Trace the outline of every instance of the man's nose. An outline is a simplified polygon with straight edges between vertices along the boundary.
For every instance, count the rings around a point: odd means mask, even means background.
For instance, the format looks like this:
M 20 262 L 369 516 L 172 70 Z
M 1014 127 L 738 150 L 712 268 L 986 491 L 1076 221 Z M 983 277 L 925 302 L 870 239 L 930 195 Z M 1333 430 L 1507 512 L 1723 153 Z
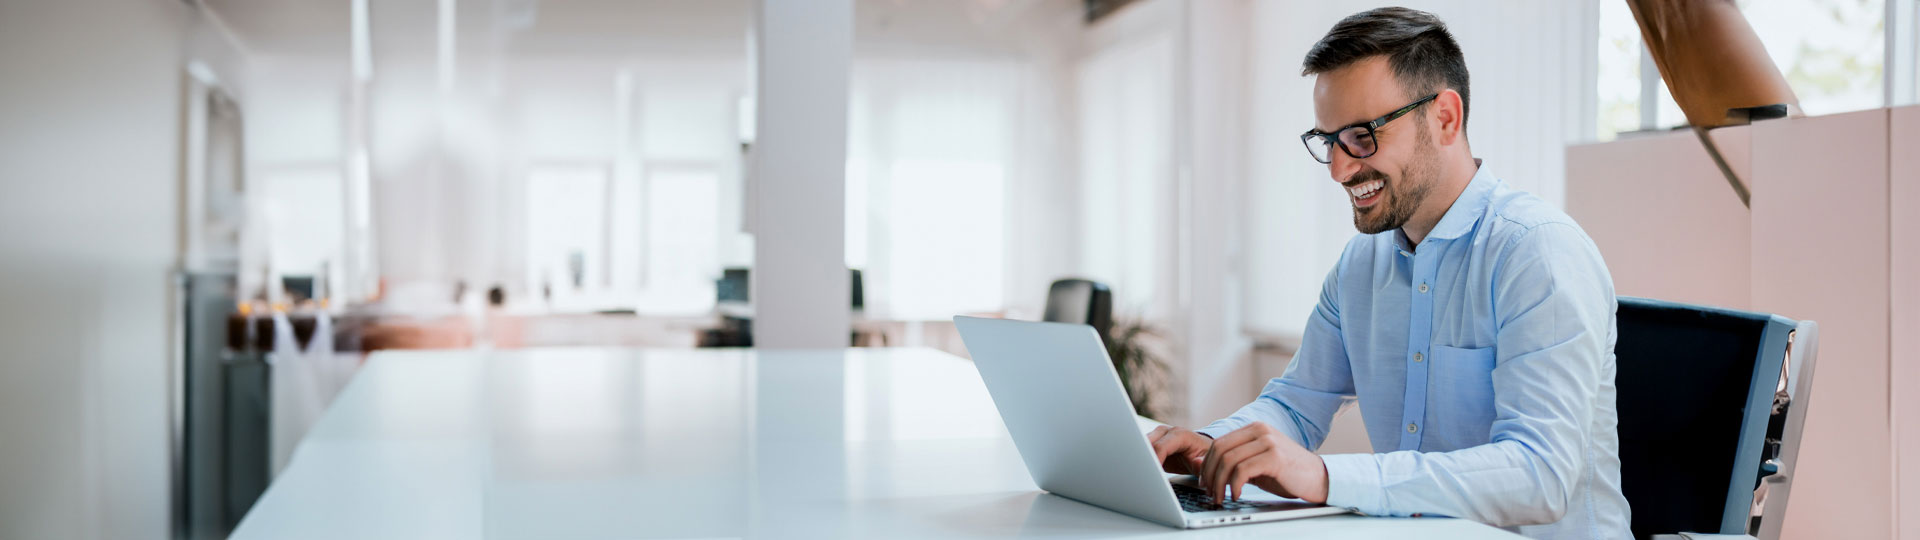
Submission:
M 1335 147 L 1330 149 L 1330 162 L 1328 166 L 1331 178 L 1338 183 L 1343 184 L 1361 169 L 1361 160 L 1353 157 L 1345 152 L 1342 148 Z

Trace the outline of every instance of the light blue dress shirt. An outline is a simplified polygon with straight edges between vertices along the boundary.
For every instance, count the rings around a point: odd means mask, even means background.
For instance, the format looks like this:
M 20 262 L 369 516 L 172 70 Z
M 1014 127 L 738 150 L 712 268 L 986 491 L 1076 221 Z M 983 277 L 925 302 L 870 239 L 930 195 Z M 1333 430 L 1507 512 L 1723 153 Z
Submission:
M 1217 438 L 1253 422 L 1266 422 L 1311 450 L 1320 447 L 1339 408 L 1356 396 L 1375 454 L 1324 455 L 1329 482 L 1328 504 L 1380 516 L 1453 516 L 1510 528 L 1534 538 L 1629 538 L 1629 509 L 1620 489 L 1614 355 L 1616 302 L 1611 277 L 1595 245 L 1568 216 L 1536 197 L 1509 187 L 1482 167 L 1430 234 L 1413 250 L 1400 230 L 1354 237 L 1327 278 L 1296 355 L 1283 375 L 1268 382 L 1258 400 L 1198 431 Z

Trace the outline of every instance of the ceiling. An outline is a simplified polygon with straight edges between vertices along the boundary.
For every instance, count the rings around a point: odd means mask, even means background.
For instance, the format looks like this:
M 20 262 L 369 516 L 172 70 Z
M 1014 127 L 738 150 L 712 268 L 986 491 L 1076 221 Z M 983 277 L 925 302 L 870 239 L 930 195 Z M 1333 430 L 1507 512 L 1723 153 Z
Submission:
M 744 47 L 749 15 L 747 0 L 455 0 L 457 46 L 464 50 L 504 50 L 542 54 L 622 55 L 651 52 Z M 252 52 L 269 55 L 314 56 L 348 55 L 351 36 L 351 2 L 340 0 L 202 0 Z M 376 53 L 430 51 L 438 44 L 438 1 L 417 0 L 405 2 L 371 1 L 372 38 Z
M 630 56 L 648 54 L 739 54 L 745 46 L 753 0 L 455 0 L 458 47 L 465 53 L 493 51 L 538 55 Z M 862 48 L 912 47 L 987 50 L 1013 46 L 1010 36 L 1031 25 L 1030 20 L 1056 18 L 1057 13 L 1073 14 L 1080 8 L 1079 0 L 856 0 L 856 35 Z M 350 53 L 350 0 L 201 0 L 257 55 L 344 57 Z M 374 55 L 432 54 L 437 49 L 438 7 L 437 0 L 370 0 Z
M 252 51 L 268 54 L 312 56 L 346 56 L 349 52 L 350 20 L 350 2 L 337 0 L 200 0 Z

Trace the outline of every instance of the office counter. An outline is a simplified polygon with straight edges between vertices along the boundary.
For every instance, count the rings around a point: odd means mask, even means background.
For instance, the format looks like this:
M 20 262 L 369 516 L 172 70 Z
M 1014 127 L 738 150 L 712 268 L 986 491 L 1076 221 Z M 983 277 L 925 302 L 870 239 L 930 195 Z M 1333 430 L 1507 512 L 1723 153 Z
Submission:
M 376 353 L 298 448 L 289 465 L 241 522 L 232 538 L 824 538 L 1240 536 L 1319 538 L 1515 538 L 1507 532 L 1463 520 L 1335 517 L 1184 532 L 1040 492 L 1031 481 L 970 361 L 927 349 L 861 349 L 815 352 L 730 350 L 536 349 L 512 351 L 396 351 Z

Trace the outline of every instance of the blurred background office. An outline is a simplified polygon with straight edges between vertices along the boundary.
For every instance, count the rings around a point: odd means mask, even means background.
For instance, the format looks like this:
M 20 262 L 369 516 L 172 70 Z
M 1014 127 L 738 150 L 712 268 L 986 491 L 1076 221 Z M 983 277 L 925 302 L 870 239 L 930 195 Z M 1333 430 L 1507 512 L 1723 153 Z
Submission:
M 1141 358 L 1140 407 L 1165 422 L 1194 424 L 1231 412 L 1286 367 L 1326 273 L 1354 231 L 1346 198 L 1297 140 L 1313 123 L 1309 80 L 1298 75 L 1304 51 L 1340 17 L 1381 4 L 1245 0 L 853 0 L 850 32 L 771 19 L 805 6 L 747 0 L 0 0 L 0 487 L 0 538 L 216 537 L 237 520 L 370 351 L 413 348 L 636 347 L 929 347 L 965 355 L 949 318 L 959 314 L 1111 322 L 1110 347 Z M 1648 56 L 1633 15 L 1622 0 L 1407 1 L 1448 21 L 1473 70 L 1473 149 L 1504 180 L 1560 206 L 1576 206 L 1569 152 L 1658 137 L 1686 122 Z M 1860 417 L 1867 432 L 1806 454 L 1815 463 L 1865 463 L 1801 485 L 1789 531 L 1857 530 L 1862 538 L 1920 538 L 1920 434 L 1911 421 L 1920 404 L 1897 390 L 1920 379 L 1894 351 L 1902 312 L 1879 303 L 1876 352 L 1826 354 L 1825 366 L 1856 364 L 1824 392 L 1848 393 L 1855 382 L 1873 399 L 1812 414 Z M 1811 117 L 1914 105 L 1917 12 L 1913 0 L 1743 0 L 1738 3 Z M 785 65 L 790 43 L 848 43 L 835 62 Z M 1356 411 L 1347 413 L 1326 452 L 1367 449 Z M 1891 286 L 1908 237 L 1897 227 L 1882 235 L 1897 253 L 1879 260 L 1881 287 Z M 844 95 L 844 110 L 794 107 L 788 96 Z M 1738 295 L 1681 300 L 1766 309 L 1741 281 Z M 1819 159 L 1822 142 L 1807 140 L 1805 160 Z M 1627 205 L 1603 210 L 1624 219 L 1640 210 Z

